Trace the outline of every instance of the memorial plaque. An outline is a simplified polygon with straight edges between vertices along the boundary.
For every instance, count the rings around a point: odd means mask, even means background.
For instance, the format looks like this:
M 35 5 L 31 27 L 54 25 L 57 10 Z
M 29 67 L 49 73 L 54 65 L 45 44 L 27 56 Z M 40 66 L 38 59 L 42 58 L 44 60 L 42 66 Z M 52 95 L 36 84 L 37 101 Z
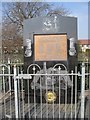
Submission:
M 44 34 L 40 35 L 42 34 L 38 35 L 34 35 L 34 57 L 35 61 L 66 61 L 67 59 L 67 35 L 65 34 L 49 34 L 45 35 L 47 34 L 43 35 Z

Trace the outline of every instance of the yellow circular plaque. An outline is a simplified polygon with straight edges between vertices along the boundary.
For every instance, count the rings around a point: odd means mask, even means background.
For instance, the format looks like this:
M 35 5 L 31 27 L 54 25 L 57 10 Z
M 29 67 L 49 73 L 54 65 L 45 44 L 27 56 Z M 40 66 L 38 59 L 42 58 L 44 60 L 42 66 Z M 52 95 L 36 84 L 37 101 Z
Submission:
M 56 99 L 56 93 L 51 91 L 48 91 L 45 95 L 46 101 L 50 103 L 55 101 Z

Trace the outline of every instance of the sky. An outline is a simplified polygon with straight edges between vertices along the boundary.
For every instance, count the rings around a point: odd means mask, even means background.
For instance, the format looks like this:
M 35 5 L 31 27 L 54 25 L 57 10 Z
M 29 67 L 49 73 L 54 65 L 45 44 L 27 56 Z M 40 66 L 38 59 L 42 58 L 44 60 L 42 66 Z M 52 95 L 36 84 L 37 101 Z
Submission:
M 88 2 L 64 2 L 62 3 L 63 7 L 67 8 L 71 13 L 70 16 L 74 16 L 78 18 L 77 19 L 78 25 L 77 23 L 78 31 L 78 39 L 88 39 Z
M 63 5 L 63 7 L 64 7 L 70 11 L 71 12 L 70 16 L 74 16 L 77 17 L 78 22 L 77 27 L 78 25 L 78 39 L 88 39 L 88 0 L 68 0 L 68 3 L 67 0 L 42 0 L 46 2 L 52 2 L 50 1 L 54 2 L 54 5 Z M 2 2 L 6 2 L 4 1 L 8 2 L 12 1 L 11 2 L 15 1 L 13 2 L 18 1 L 22 1 L 20 0 L 1 0 Z M 29 0 L 21 0 L 24 1 L 31 1 Z M 62 1 L 64 2 L 59 2 Z M 1 11 L 0 13 L 1 15 Z
M 41 1 L 46 2 L 88 2 L 90 0 L 0 0 L 2 2 L 27 2 L 32 1 L 33 2 L 37 1 L 38 2 L 43 2 Z

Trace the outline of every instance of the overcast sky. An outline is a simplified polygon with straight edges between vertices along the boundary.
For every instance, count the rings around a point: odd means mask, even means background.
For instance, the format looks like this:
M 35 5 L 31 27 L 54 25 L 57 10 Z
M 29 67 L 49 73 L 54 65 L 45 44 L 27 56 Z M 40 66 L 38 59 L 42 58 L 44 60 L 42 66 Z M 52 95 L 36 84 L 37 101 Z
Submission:
M 42 1 L 51 2 L 51 1 L 56 3 L 53 4 L 57 5 L 62 4 L 63 6 L 64 7 L 70 10 L 71 12 L 71 16 L 73 16 L 77 17 L 78 21 L 78 39 L 88 39 L 88 0 L 44 0 Z M 23 2 L 27 1 L 31 1 L 29 0 L 1 0 L 3 3 L 3 1 L 6 2 L 4 1 L 8 2 L 12 1 L 10 2 L 15 1 L 13 2 L 20 1 L 25 1 Z M 59 2 L 62 1 L 64 2 Z M 1 11 L 0 13 L 1 15 Z

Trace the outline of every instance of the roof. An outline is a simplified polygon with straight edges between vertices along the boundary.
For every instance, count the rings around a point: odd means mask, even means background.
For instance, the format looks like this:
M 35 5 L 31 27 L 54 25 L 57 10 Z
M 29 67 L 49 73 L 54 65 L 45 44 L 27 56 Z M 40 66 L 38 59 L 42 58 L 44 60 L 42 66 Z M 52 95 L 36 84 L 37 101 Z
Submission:
M 81 45 L 90 45 L 90 39 L 82 39 L 78 40 L 78 43 Z

